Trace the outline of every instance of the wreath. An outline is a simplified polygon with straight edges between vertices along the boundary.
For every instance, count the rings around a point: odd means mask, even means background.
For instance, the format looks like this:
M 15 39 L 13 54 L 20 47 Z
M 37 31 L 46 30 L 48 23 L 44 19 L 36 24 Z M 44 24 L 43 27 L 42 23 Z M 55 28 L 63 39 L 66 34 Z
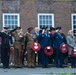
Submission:
M 74 47 L 72 50 L 72 56 L 75 57 L 76 57 L 76 49 Z
M 32 50 L 37 52 L 40 51 L 41 47 L 41 45 L 40 44 L 36 42 L 37 43 L 33 43 L 32 46 Z
M 46 48 L 45 46 L 44 52 L 47 56 L 51 56 L 52 55 L 54 51 L 52 47 L 51 46 L 47 46 Z
M 68 51 L 68 45 L 66 44 L 61 44 L 60 47 L 60 51 L 63 53 L 67 53 Z

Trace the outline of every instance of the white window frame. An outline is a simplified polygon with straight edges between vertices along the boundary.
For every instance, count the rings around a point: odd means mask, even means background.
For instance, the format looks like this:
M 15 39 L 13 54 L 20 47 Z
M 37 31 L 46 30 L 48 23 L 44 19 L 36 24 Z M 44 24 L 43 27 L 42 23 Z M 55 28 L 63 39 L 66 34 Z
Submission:
M 52 13 L 38 13 L 38 29 L 39 27 L 39 16 L 42 15 L 51 15 L 52 17 L 52 27 L 54 27 L 54 14 Z
M 18 13 L 3 13 L 3 28 L 5 25 L 4 16 L 7 15 L 14 15 L 18 16 L 18 26 L 20 26 L 20 14 Z M 9 30 L 10 30 L 10 29 L 9 28 Z
M 72 25 L 72 30 L 74 30 L 73 25 L 74 25 L 73 22 L 73 16 L 76 16 L 76 13 L 72 13 L 74 14 L 71 14 L 71 19 L 72 23 L 71 21 Z M 76 33 L 75 34 L 76 36 Z

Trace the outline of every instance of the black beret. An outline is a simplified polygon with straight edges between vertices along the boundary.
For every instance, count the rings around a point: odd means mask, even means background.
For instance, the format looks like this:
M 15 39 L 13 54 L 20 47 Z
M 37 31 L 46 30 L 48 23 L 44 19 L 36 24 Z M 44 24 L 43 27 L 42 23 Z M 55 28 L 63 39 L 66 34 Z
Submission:
M 16 30 L 20 30 L 21 28 L 22 27 L 17 27 Z
M 55 30 L 56 29 L 52 27 L 51 26 L 49 31 Z
M 10 27 L 6 26 L 2 28 L 7 29 Z
M 57 27 L 56 30 L 61 30 L 61 27 Z

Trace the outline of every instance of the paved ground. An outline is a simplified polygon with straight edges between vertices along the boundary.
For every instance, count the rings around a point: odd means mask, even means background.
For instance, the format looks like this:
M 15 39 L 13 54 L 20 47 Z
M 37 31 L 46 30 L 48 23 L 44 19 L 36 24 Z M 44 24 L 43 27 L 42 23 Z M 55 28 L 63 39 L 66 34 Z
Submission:
M 0 75 L 63 75 L 63 74 L 58 74 L 58 73 L 76 73 L 76 69 L 75 68 L 64 68 L 62 69 L 62 68 L 54 68 L 54 67 L 51 67 L 51 68 L 45 68 L 44 70 L 43 68 L 40 67 L 37 67 L 37 68 L 27 68 L 27 67 L 21 68 L 21 69 L 10 68 L 10 69 L 3 69 L 3 68 L 0 68 Z M 76 75 L 76 74 L 73 74 Z M 69 75 L 71 75 L 69 74 Z M 53 73 L 54 73 L 54 74 Z M 56 73 L 56 74 L 55 74 Z M 65 74 L 64 74 L 65 75 Z

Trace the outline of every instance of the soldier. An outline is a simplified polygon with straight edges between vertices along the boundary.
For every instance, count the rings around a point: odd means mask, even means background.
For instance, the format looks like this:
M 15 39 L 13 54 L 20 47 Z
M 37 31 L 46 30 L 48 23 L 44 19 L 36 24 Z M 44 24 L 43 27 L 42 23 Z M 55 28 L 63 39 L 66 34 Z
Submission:
M 10 45 L 12 47 L 13 46 L 12 43 L 12 39 L 10 35 L 8 33 L 8 27 L 3 27 L 5 28 L 1 31 L 3 32 L 0 32 L 0 37 L 2 38 L 1 51 L 1 58 L 3 65 L 4 70 L 5 68 L 9 68 L 9 55 L 8 55 L 10 51 Z M 9 42 L 10 40 L 10 44 Z
M 47 34 L 45 27 L 42 31 L 43 32 L 39 34 L 38 38 L 40 42 L 39 42 L 41 46 L 40 55 L 41 58 L 42 68 L 48 68 L 48 57 L 44 52 L 45 47 L 50 46 L 51 46 L 51 41 L 50 36 L 51 35 Z
M 52 37 L 54 44 L 53 42 L 53 46 L 55 53 L 55 59 L 56 67 L 58 68 L 59 67 L 63 68 L 63 53 L 61 53 L 60 49 L 60 45 L 63 43 L 65 43 L 64 39 L 64 35 L 62 33 L 61 27 L 57 27 L 56 30 L 56 31 L 52 36 Z
M 54 33 L 55 32 L 55 28 L 51 27 L 50 28 L 49 32 L 51 41 L 51 47 L 53 47 L 53 39 L 51 37 Z M 55 57 L 55 52 L 52 52 L 54 53 L 50 56 L 49 57 L 49 63 L 52 62 L 52 64 L 55 64 L 55 59 L 54 61 Z
M 34 64 L 35 60 L 34 62 L 35 58 L 35 53 L 32 49 L 31 45 L 35 42 L 36 42 L 36 37 L 33 31 L 33 27 L 30 27 L 27 29 L 28 31 L 25 36 L 27 43 L 26 47 L 27 53 L 27 63 L 29 68 L 34 68 L 35 66 L 35 62 Z
M 22 63 L 21 52 L 23 48 L 21 47 L 23 47 L 23 43 L 24 39 L 23 37 L 24 37 L 22 33 L 21 35 L 21 27 L 18 27 L 16 28 L 10 32 L 14 38 L 15 42 L 14 40 L 14 46 L 13 44 L 14 48 L 14 56 L 15 68 L 21 68 L 22 67 Z

